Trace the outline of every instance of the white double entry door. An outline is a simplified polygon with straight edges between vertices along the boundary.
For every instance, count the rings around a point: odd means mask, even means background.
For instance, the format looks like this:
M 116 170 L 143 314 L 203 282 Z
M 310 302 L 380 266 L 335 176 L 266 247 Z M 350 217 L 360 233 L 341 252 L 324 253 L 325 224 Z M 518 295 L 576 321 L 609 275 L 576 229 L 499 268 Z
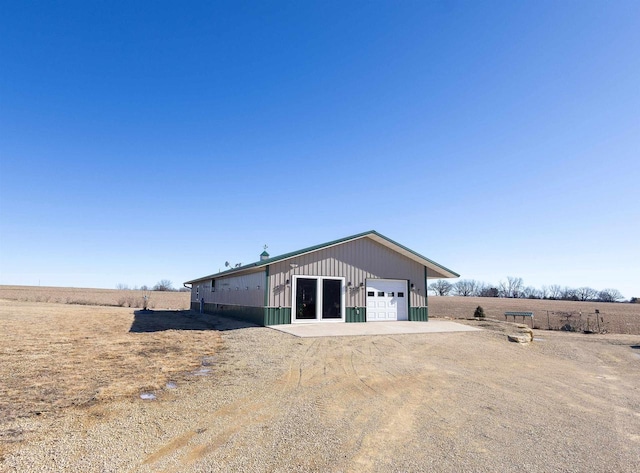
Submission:
M 408 320 L 408 293 L 407 286 L 408 282 L 404 280 L 378 279 L 367 279 L 366 286 L 366 317 L 367 321 Z

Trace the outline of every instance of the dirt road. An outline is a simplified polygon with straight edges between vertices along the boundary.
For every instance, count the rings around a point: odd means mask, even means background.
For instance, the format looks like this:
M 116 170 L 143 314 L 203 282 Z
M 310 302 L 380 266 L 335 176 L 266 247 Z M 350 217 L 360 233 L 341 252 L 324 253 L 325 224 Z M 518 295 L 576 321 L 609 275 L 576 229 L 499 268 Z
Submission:
M 136 397 L 66 410 L 63 415 L 23 420 L 22 428 L 33 433 L 0 463 L 0 471 L 204 472 L 209 471 L 328 471 L 551 472 L 632 472 L 640 470 L 640 338 L 625 335 L 609 336 L 535 332 L 541 340 L 527 346 L 507 342 L 500 331 L 382 336 L 301 339 L 266 328 L 241 328 L 212 317 L 211 324 L 221 330 L 222 348 L 215 357 L 207 357 L 206 370 L 180 381 L 176 389 L 157 390 L 157 401 L 144 401 Z

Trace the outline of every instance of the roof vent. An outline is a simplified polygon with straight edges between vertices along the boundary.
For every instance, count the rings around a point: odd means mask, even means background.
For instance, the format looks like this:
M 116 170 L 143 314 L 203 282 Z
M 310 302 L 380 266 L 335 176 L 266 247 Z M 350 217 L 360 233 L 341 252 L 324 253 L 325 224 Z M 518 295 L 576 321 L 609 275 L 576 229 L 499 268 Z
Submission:
M 270 255 L 269 254 L 266 250 L 267 249 L 267 245 L 265 243 L 264 247 L 264 251 L 260 254 L 260 261 L 263 261 L 269 259 Z

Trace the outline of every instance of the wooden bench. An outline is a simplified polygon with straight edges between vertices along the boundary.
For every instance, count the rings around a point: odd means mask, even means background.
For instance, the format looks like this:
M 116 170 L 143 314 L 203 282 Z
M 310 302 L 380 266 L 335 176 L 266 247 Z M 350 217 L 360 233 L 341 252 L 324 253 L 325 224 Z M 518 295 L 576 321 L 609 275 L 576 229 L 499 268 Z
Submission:
M 532 312 L 524 312 L 512 311 L 508 311 L 504 313 L 506 321 L 508 316 L 512 316 L 515 323 L 516 316 L 517 317 L 522 317 L 523 323 L 526 317 L 527 317 L 531 318 L 532 322 L 532 326 L 533 325 L 533 321 L 534 313 Z

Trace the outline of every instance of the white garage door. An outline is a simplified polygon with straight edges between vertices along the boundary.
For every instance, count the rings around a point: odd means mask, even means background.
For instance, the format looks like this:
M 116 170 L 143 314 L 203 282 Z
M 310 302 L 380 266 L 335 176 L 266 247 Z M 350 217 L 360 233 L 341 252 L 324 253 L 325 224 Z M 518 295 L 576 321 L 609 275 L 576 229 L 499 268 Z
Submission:
M 408 297 L 407 286 L 407 281 L 403 280 L 368 279 L 366 285 L 367 296 L 366 317 L 367 321 L 408 320 L 407 297 Z

